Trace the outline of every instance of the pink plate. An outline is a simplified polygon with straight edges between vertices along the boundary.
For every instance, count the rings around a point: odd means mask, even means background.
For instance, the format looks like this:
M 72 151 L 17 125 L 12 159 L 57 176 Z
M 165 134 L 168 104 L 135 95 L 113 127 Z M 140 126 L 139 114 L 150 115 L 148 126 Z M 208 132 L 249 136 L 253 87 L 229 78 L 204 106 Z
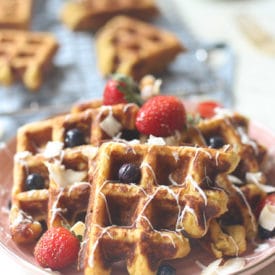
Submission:
M 45 274 L 44 270 L 37 266 L 32 255 L 32 247 L 21 247 L 17 245 L 11 240 L 8 227 L 8 206 L 12 184 L 13 156 L 15 152 L 15 146 L 16 142 L 14 138 L 5 146 L 0 151 L 0 161 L 1 165 L 0 178 L 0 183 L 1 187 L 0 192 L 0 211 L 1 215 L 0 224 L 0 245 L 7 254 L 19 264 L 23 268 L 28 269 L 33 274 Z M 260 245 L 257 250 L 255 246 L 250 248 L 246 254 L 241 257 L 246 264 L 236 273 L 241 274 L 252 274 L 264 268 L 275 260 L 275 238 L 273 238 Z M 180 260 L 170 261 L 169 263 L 175 267 L 177 271 L 177 275 L 192 274 L 200 274 L 202 270 L 202 266 L 206 266 L 216 260 L 194 243 L 193 251 L 185 258 Z M 263 127 L 255 123 L 252 123 L 250 134 L 254 138 L 263 144 L 268 148 L 269 154 L 274 160 L 272 164 L 275 162 L 275 135 Z M 62 271 L 61 274 L 66 274 L 71 275 L 82 274 L 82 272 L 78 272 L 74 266 Z M 274 186 L 275 180 L 275 169 L 273 169 L 271 164 L 269 173 L 269 180 Z M 122 264 L 117 266 L 116 266 L 114 274 L 127 274 Z

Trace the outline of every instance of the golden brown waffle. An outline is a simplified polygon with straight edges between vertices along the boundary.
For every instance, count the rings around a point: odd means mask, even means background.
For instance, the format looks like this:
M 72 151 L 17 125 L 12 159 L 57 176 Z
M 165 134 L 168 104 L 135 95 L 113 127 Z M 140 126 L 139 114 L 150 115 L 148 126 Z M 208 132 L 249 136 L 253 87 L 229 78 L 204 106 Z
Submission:
M 97 148 L 91 145 L 86 145 L 71 149 L 66 149 L 59 160 L 45 162 L 49 172 L 49 191 L 48 214 L 47 224 L 48 228 L 62 226 L 71 227 L 78 221 L 84 222 L 85 219 L 90 191 L 90 183 L 88 180 L 88 170 L 93 166 L 92 163 L 93 159 L 97 152 Z
M 51 65 L 53 57 L 58 47 L 56 39 L 50 33 L 38 33 L 15 30 L 0 30 L 0 83 L 3 85 L 10 85 L 17 80 L 22 81 L 25 86 L 30 90 L 35 90 L 39 89 L 43 81 L 43 75 L 50 65 Z
M 86 183 L 87 177 L 80 180 L 84 184 L 68 188 L 62 188 L 59 183 L 53 175 L 56 168 L 63 176 L 65 170 L 86 171 L 92 164 L 88 162 L 87 153 L 83 153 L 80 148 L 88 146 L 87 152 L 91 152 L 89 144 L 97 146 L 106 139 L 110 139 L 114 137 L 104 131 L 104 124 L 107 118 L 108 123 L 117 123 L 119 127 L 115 128 L 117 137 L 126 138 L 130 133 L 130 139 L 138 107 L 133 104 L 122 104 L 111 107 L 102 106 L 98 108 L 90 109 L 79 113 L 63 115 L 46 120 L 28 124 L 20 128 L 17 135 L 17 155 L 14 167 L 13 202 L 10 219 L 11 229 L 13 239 L 17 242 L 31 242 L 37 239 L 42 232 L 47 223 L 49 227 L 67 223 L 71 225 L 77 220 L 87 207 L 86 203 L 89 195 L 88 189 L 89 185 Z M 70 148 L 66 147 L 65 138 L 67 131 L 77 128 L 84 133 L 86 145 Z M 33 190 L 27 191 L 25 188 L 25 182 L 28 175 L 34 173 L 41 175 L 45 180 L 45 188 L 38 190 Z M 66 213 L 61 209 L 68 209 Z M 48 173 L 51 168 L 52 173 Z
M 92 161 L 92 154 L 98 149 L 89 145 L 82 146 L 60 150 L 58 154 L 51 156 L 41 153 L 34 155 L 27 151 L 18 153 L 15 158 L 14 173 L 14 185 L 12 195 L 12 206 L 10 218 L 10 228 L 13 239 L 18 243 L 30 243 L 38 239 L 38 238 L 46 228 L 50 228 L 54 226 L 71 226 L 78 221 L 84 221 L 90 190 L 90 185 L 87 178 L 88 172 L 88 158 Z M 42 176 L 45 181 L 44 188 L 28 190 L 26 183 L 27 176 L 35 174 Z
M 104 76 L 116 72 L 132 76 L 135 80 L 139 80 L 143 76 L 147 74 L 156 74 L 164 71 L 171 62 L 175 59 L 177 55 L 185 50 L 183 46 L 177 38 L 173 34 L 138 20 L 123 16 L 118 16 L 105 23 L 107 24 L 98 31 L 96 38 L 96 48 L 98 55 L 98 63 L 99 69 Z
M 227 211 L 227 196 L 223 190 L 206 184 L 208 179 L 214 183 L 217 175 L 221 173 L 229 173 L 234 170 L 238 162 L 238 157 L 233 153 L 204 148 L 149 145 L 131 145 L 124 143 L 109 142 L 102 145 L 99 150 L 96 169 L 92 173 L 93 183 L 86 221 L 87 230 L 85 239 L 86 245 L 84 261 L 85 274 L 110 274 L 114 261 L 125 260 L 129 274 L 155 274 L 159 264 L 163 260 L 183 257 L 190 252 L 188 238 L 183 236 L 199 238 L 206 234 L 210 221 Z M 139 182 L 126 184 L 119 181 L 118 172 L 121 166 L 126 163 L 131 163 L 140 168 L 141 176 Z
M 199 123 L 198 127 L 202 133 L 207 144 L 210 137 L 217 136 L 222 137 L 224 144 L 229 144 L 234 145 L 236 151 L 240 157 L 240 162 L 234 174 L 236 176 L 245 181 L 246 172 L 257 172 L 261 170 L 261 164 L 263 161 L 266 154 L 266 149 L 255 141 L 248 137 L 248 133 L 249 121 L 243 116 L 239 114 L 235 113 L 236 114 L 224 114 L 218 115 L 210 119 L 203 120 Z
M 61 15 L 61 19 L 69 28 L 73 30 L 88 29 L 96 30 L 108 21 L 108 20 L 117 15 L 122 14 L 146 20 L 150 20 L 158 14 L 158 9 L 156 5 L 154 0 L 111 0 L 103 0 L 99 1 L 95 0 L 84 0 L 80 1 L 71 1 L 65 4 L 62 10 Z
M 31 0 L 1 0 L 0 3 L 0 28 L 26 29 L 28 28 L 30 23 L 31 17 L 32 7 L 33 1 Z
M 49 180 L 47 167 L 44 164 L 45 158 L 42 154 L 33 156 L 28 152 L 18 152 L 15 157 L 14 162 L 14 174 L 12 194 L 12 206 L 10 214 L 10 228 L 12 237 L 16 243 L 29 243 L 35 241 L 41 234 L 47 222 L 47 213 L 48 199 L 49 191 L 48 193 Z M 26 190 L 25 186 L 25 182 L 28 175 L 35 173 L 41 175 L 45 182 L 45 188 L 38 190 Z
M 28 151 L 34 154 L 41 152 L 43 152 L 46 146 L 49 141 L 61 142 L 65 142 L 66 133 L 71 129 L 77 128 L 83 132 L 85 137 L 85 144 L 91 144 L 96 146 L 105 140 L 108 140 L 115 137 L 125 139 L 132 139 L 132 135 L 128 138 L 126 134 L 135 134 L 135 120 L 139 107 L 134 104 L 117 104 L 119 105 L 107 106 L 103 106 L 96 108 L 90 108 L 78 113 L 71 113 L 64 115 L 58 116 L 48 120 L 31 123 L 21 127 L 18 131 L 17 151 Z
M 86 101 L 82 102 L 79 102 L 73 105 L 71 109 L 71 113 L 79 113 L 85 111 L 89 109 L 93 109 L 101 107 L 103 105 L 103 101 L 99 99 L 95 99 L 95 100 Z
M 226 175 L 220 175 L 217 179 L 217 184 L 227 192 L 229 200 L 228 210 L 221 218 L 211 223 L 209 231 L 206 236 L 202 241 L 203 245 L 207 247 L 216 257 L 229 256 L 237 256 L 246 251 L 246 239 L 250 240 L 255 238 L 257 234 L 257 222 L 255 216 L 255 207 L 266 194 L 253 182 L 247 180 L 246 173 L 261 173 L 261 165 L 264 159 L 266 151 L 267 150 L 249 137 L 248 132 L 249 121 L 244 117 L 238 114 L 226 114 L 224 115 L 218 115 L 210 119 L 202 120 L 189 134 L 189 141 L 201 146 L 209 145 L 210 138 L 222 137 L 224 147 L 229 145 L 233 146 L 240 158 L 240 162 L 237 167 L 230 176 Z M 264 175 L 262 175 L 261 183 L 265 183 Z

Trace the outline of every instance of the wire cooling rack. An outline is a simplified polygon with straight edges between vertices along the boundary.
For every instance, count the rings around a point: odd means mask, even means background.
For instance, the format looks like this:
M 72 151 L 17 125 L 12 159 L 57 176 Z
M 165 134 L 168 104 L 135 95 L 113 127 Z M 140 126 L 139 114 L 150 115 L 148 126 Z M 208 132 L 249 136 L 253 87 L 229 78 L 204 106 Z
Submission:
M 95 38 L 92 32 L 72 32 L 60 22 L 59 16 L 64 0 L 35 0 L 31 25 L 31 29 L 35 31 L 45 31 L 53 33 L 56 37 L 60 46 L 55 58 L 53 69 L 49 72 L 41 89 L 35 93 L 30 92 L 20 84 L 16 84 L 10 87 L 0 87 L 0 137 L 2 128 L 6 128 L 5 125 L 9 125 L 8 130 L 4 129 L 4 137 L 9 136 L 12 129 L 23 123 L 40 118 L 44 116 L 63 111 L 74 102 L 101 97 L 105 81 L 97 69 L 97 60 L 94 43 Z M 232 79 L 234 66 L 232 50 L 227 46 L 222 48 L 223 62 L 220 66 L 212 66 L 208 58 L 201 58 L 198 54 L 208 46 L 192 36 L 183 18 L 179 15 L 173 1 L 159 0 L 157 3 L 162 14 L 156 19 L 152 23 L 174 33 L 190 51 L 180 55 L 164 74 L 159 76 L 163 81 L 162 91 L 184 97 L 194 97 L 213 98 L 222 102 L 226 106 L 231 107 L 233 102 L 232 91 Z M 207 50 L 204 54 L 209 54 Z

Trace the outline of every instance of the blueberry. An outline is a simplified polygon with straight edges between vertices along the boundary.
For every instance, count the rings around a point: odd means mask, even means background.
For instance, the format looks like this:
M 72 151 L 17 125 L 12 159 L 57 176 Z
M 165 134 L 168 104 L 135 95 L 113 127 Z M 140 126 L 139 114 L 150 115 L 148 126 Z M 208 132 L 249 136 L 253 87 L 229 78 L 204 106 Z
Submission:
M 134 164 L 128 163 L 126 163 L 121 166 L 118 173 L 118 177 L 121 182 L 126 183 L 138 183 L 140 179 L 141 175 L 141 173 L 139 167 Z
M 42 231 L 45 232 L 47 231 L 47 224 L 45 220 L 43 220 L 39 221 L 39 222 L 42 228 Z
M 174 268 L 171 266 L 166 264 L 161 266 L 160 266 L 157 272 L 157 275 L 176 275 L 176 271 L 175 268 Z
M 275 236 L 275 229 L 272 231 L 270 231 L 260 226 L 259 225 L 258 233 L 260 238 L 262 239 L 266 239 L 271 238 Z
M 68 147 L 73 147 L 85 144 L 85 138 L 84 133 L 80 130 L 76 128 L 74 128 L 69 130 L 68 130 L 65 137 L 65 146 Z
M 122 131 L 121 139 L 124 139 L 128 141 L 135 139 L 139 139 L 139 132 L 136 130 L 132 130 L 126 129 Z
M 35 173 L 32 173 L 27 176 L 25 183 L 25 188 L 26 190 L 41 189 L 45 188 L 45 181 L 43 177 L 39 174 Z
M 216 149 L 220 148 L 224 145 L 224 141 L 222 137 L 218 136 L 213 136 L 212 138 L 211 136 L 207 142 L 208 146 L 212 147 L 210 148 L 214 148 Z

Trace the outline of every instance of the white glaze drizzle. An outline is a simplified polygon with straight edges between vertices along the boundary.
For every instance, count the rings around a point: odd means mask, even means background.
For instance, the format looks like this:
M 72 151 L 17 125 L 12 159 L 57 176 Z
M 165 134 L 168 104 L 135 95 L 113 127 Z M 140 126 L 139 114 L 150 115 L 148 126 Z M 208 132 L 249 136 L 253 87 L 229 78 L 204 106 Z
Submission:
M 254 150 L 257 155 L 258 153 L 258 148 L 257 143 L 250 138 L 249 137 L 244 128 L 242 127 L 237 127 L 237 131 L 241 139 L 241 142 L 244 144 L 250 145 Z
M 153 177 L 154 181 L 156 185 L 159 185 L 157 181 L 157 179 L 155 173 L 153 169 L 149 163 L 145 161 L 143 161 L 140 166 L 140 168 L 146 167 L 151 173 Z
M 257 231 L 255 218 L 252 212 L 252 210 L 245 196 L 241 190 L 240 189 L 240 188 L 232 184 L 232 186 L 237 192 L 238 193 L 240 194 L 245 204 L 252 222 L 253 228 L 253 230 L 256 232 Z
M 64 191 L 63 187 L 59 192 L 57 197 L 53 203 L 51 208 L 50 210 L 51 214 L 50 225 L 52 228 L 53 224 L 53 223 L 57 215 L 64 220 L 66 219 L 62 216 L 61 212 L 62 213 L 64 213 L 68 210 L 66 209 L 58 208 L 57 205 Z
M 92 226 L 98 227 L 102 230 L 100 234 L 97 238 L 97 239 L 94 244 L 91 250 L 91 251 L 88 261 L 88 265 L 91 267 L 95 266 L 94 265 L 94 257 L 95 251 L 98 245 L 100 239 L 106 234 L 108 234 L 111 239 L 113 239 L 113 238 L 109 232 L 107 231 L 111 228 L 116 226 L 110 226 L 103 228 L 97 224 L 96 224 Z
M 235 247 L 235 251 L 236 251 L 235 257 L 238 257 L 239 255 L 239 247 L 235 240 L 232 236 L 229 235 L 229 239 L 230 238 L 232 242 Z

